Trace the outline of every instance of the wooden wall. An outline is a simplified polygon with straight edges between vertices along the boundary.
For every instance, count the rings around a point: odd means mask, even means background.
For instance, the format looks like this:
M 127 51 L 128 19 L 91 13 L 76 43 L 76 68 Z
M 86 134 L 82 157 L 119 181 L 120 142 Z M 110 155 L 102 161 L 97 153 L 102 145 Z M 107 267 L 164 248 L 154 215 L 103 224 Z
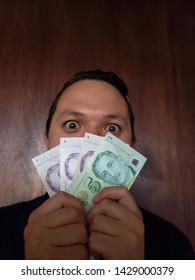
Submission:
M 148 158 L 147 164 L 132 188 L 132 192 L 141 206 L 173 222 L 189 237 L 195 248 L 195 140 L 195 2 L 186 0 L 149 0 L 145 1 L 115 0 L 0 0 L 0 140 L 1 144 L 0 153 L 1 162 L 0 169 L 0 205 L 5 205 L 32 198 L 45 192 L 31 161 L 32 158 L 45 150 L 43 139 L 45 123 L 50 105 L 57 92 L 64 83 L 68 79 L 77 71 L 98 68 L 115 71 L 126 81 L 130 89 L 136 120 L 136 132 L 138 140 L 136 148 Z

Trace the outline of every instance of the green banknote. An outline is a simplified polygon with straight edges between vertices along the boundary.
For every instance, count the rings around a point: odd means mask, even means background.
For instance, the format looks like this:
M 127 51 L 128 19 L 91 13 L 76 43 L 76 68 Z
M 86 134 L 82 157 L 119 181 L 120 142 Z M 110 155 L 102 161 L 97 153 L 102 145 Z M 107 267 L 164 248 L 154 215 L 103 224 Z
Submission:
M 132 185 L 146 161 L 146 158 L 138 152 L 122 141 L 108 132 L 107 134 L 89 161 L 87 165 L 70 189 L 70 193 L 81 200 L 84 204 L 85 210 L 88 211 L 93 205 L 93 197 L 103 188 L 110 186 L 125 186 L 129 189 Z

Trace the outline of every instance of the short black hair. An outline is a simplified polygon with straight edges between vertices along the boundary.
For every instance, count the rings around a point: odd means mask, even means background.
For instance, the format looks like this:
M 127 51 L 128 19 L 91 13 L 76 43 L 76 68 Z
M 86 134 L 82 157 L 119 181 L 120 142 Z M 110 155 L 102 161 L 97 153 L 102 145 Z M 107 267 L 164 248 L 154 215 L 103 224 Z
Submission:
M 113 72 L 110 71 L 108 72 L 103 71 L 99 69 L 94 69 L 96 70 L 83 71 L 79 72 L 74 75 L 72 79 L 65 83 L 61 90 L 58 93 L 51 106 L 46 124 L 46 133 L 47 137 L 48 137 L 51 124 L 52 118 L 56 110 L 57 105 L 60 98 L 64 91 L 70 86 L 78 81 L 85 80 L 97 80 L 104 81 L 111 84 L 112 85 L 119 91 L 124 98 L 127 104 L 128 108 L 131 126 L 132 134 L 132 142 L 135 142 L 136 140 L 134 128 L 134 122 L 135 120 L 131 105 L 127 87 L 123 80 Z

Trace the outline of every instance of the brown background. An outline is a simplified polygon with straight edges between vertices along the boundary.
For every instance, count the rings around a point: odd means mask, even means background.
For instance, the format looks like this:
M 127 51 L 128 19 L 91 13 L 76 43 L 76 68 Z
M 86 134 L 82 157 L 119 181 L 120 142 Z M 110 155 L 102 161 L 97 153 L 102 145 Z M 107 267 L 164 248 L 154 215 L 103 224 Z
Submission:
M 189 238 L 195 247 L 195 190 L 194 186 L 195 176 L 195 92 L 195 1 L 161 0 L 134 1 L 126 0 L 23 0 L 0 0 L 0 135 L 1 147 L 0 154 L 1 158 L 0 173 L 0 205 L 5 205 L 34 197 L 45 192 L 30 159 L 45 150 L 43 139 L 44 127 L 49 107 L 54 97 L 65 81 L 71 77 L 76 71 L 98 68 L 115 71 L 126 81 L 130 89 L 134 109 L 136 117 L 137 150 L 144 154 L 148 158 L 148 162 L 133 186 L 132 191 L 139 204 L 149 210 L 171 221 L 181 229 Z

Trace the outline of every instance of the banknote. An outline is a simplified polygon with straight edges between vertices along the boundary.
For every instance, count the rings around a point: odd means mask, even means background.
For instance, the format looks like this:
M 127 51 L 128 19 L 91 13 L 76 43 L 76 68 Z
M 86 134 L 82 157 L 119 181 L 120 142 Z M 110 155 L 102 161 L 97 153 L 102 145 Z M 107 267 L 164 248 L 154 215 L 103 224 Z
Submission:
M 73 181 L 73 178 L 76 166 L 77 161 L 80 154 L 81 146 L 83 142 L 84 137 L 76 137 L 72 138 L 60 138 L 60 187 L 61 191 L 64 191 L 69 193 L 70 189 L 71 182 Z
M 33 158 L 32 161 L 42 181 L 44 186 L 49 195 L 49 196 L 53 196 L 56 192 L 60 191 L 60 145 L 57 146 Z
M 77 178 L 84 169 L 92 156 L 97 149 L 103 139 L 103 137 L 95 135 L 95 134 L 88 133 L 86 132 L 84 136 L 84 137 L 81 148 L 80 153 L 77 160 L 76 166 L 73 177 L 73 182 L 72 180 L 71 186 L 73 185 Z
M 108 132 L 107 134 L 89 161 L 86 167 L 79 176 L 76 180 L 71 188 L 70 193 L 78 198 L 83 201 L 86 212 L 93 206 L 93 197 L 103 188 L 109 186 L 125 186 L 128 188 L 130 188 L 135 180 L 146 161 L 146 158 L 138 152 L 122 141 Z

